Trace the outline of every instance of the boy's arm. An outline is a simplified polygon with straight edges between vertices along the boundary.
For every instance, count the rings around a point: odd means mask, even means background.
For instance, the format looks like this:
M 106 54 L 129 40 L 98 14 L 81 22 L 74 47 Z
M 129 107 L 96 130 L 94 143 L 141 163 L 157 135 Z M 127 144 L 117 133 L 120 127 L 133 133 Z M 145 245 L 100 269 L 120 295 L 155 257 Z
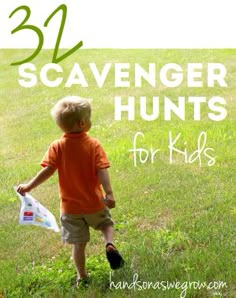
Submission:
M 31 190 L 39 185 L 45 181 L 51 176 L 52 176 L 56 169 L 50 166 L 46 166 L 33 178 L 27 183 L 25 184 L 20 184 L 17 188 L 17 192 L 18 192 L 23 195 L 26 193 L 24 192 L 30 192 Z
M 100 183 L 101 183 L 106 194 L 106 198 L 105 205 L 110 208 L 114 208 L 115 206 L 115 201 L 112 190 L 109 177 L 108 170 L 105 168 L 101 169 L 98 169 L 97 173 Z

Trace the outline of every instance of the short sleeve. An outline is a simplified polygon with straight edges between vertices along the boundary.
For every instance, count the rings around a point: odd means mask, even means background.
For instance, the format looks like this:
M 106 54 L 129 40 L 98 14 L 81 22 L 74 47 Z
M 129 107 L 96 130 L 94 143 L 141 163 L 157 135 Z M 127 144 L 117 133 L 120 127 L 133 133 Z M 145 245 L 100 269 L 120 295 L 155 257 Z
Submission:
M 58 168 L 58 162 L 59 158 L 58 149 L 58 144 L 54 143 L 52 143 L 49 147 L 42 160 L 40 164 L 43 167 L 50 166 L 56 169 Z
M 98 141 L 95 148 L 95 160 L 96 168 L 99 169 L 106 168 L 110 167 L 110 164 L 106 155 L 106 154 L 101 145 Z

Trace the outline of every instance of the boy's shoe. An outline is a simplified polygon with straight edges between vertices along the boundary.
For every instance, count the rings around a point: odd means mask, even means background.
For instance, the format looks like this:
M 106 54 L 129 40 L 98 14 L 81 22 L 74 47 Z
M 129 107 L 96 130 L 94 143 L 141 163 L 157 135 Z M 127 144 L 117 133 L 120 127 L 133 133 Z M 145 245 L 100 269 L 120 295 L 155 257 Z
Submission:
M 124 262 L 125 263 L 122 257 L 119 253 L 118 251 L 112 243 L 107 243 L 106 246 L 106 255 L 110 265 L 111 269 L 118 269 L 124 266 Z M 108 246 L 112 246 L 112 248 L 108 249 Z
M 87 289 L 89 284 L 89 279 L 87 276 L 86 278 L 82 278 L 78 279 L 76 278 L 74 282 L 73 287 L 79 289 Z
M 87 289 L 89 284 L 89 282 L 88 278 L 81 278 L 83 279 L 78 279 L 76 282 L 76 288 Z

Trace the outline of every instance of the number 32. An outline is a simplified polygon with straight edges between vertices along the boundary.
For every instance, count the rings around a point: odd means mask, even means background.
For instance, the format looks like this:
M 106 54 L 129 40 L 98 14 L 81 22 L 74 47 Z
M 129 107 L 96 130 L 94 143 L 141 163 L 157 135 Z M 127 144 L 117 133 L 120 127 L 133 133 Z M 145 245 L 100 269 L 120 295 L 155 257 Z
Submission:
M 24 19 L 16 28 L 11 31 L 11 35 L 19 31 L 26 29 L 30 30 L 35 32 L 35 33 L 38 37 L 38 45 L 32 55 L 25 59 L 17 62 L 11 63 L 11 65 L 19 65 L 30 61 L 36 57 L 42 49 L 44 41 L 44 37 L 42 31 L 37 27 L 33 25 L 27 24 L 26 23 L 31 15 L 31 11 L 29 7 L 24 5 L 19 7 L 18 7 L 10 14 L 9 18 L 10 18 L 17 12 L 21 10 L 25 11 L 26 14 Z M 61 10 L 62 12 L 62 16 L 61 23 L 58 34 L 53 54 L 52 63 L 57 63 L 61 61 L 67 57 L 72 54 L 83 45 L 82 41 L 78 42 L 75 46 L 62 55 L 58 57 L 58 52 L 60 45 L 60 43 L 64 28 L 67 14 L 67 6 L 63 4 L 58 7 L 51 13 L 47 19 L 44 24 L 44 27 L 47 27 L 52 18 Z

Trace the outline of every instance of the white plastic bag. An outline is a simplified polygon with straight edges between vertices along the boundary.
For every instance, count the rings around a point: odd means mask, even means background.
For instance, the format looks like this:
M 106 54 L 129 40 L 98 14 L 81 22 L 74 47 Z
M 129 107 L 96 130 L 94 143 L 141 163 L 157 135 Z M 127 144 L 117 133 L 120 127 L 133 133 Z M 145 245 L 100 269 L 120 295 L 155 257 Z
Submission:
M 19 224 L 28 225 L 34 225 L 42 227 L 53 230 L 55 232 L 59 232 L 60 230 L 58 226 L 55 218 L 54 215 L 35 199 L 28 193 L 26 193 L 24 197 L 19 193 L 17 191 L 15 186 L 14 189 L 18 196 L 21 201 L 21 206 L 19 218 Z

